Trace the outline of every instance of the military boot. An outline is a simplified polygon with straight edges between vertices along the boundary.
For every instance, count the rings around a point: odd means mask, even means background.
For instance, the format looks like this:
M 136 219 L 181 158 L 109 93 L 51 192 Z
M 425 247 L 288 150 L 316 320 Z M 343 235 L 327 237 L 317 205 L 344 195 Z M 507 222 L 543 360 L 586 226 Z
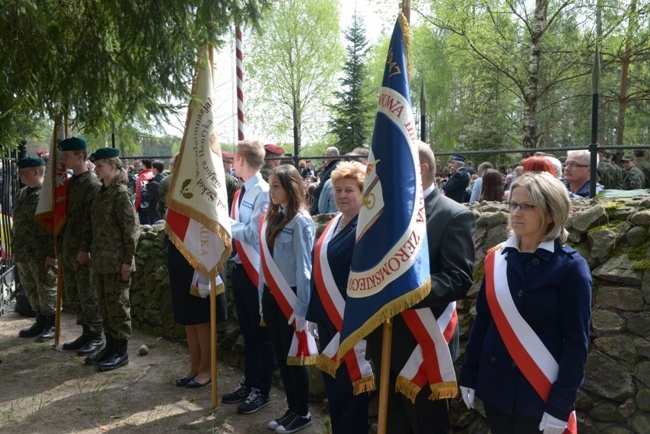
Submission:
M 55 335 L 55 315 L 51 315 L 46 318 L 45 327 L 42 333 L 38 335 L 37 341 L 42 342 L 54 339 Z
M 102 347 L 102 337 L 101 333 L 94 333 L 90 332 L 89 336 L 86 342 L 76 353 L 81 356 L 85 355 L 89 355 L 94 353 Z
M 90 331 L 88 325 L 82 325 L 82 334 L 78 338 L 73 341 L 64 343 L 62 346 L 62 350 L 78 350 L 84 346 L 87 342 L 90 336 Z
M 113 352 L 114 340 L 110 335 L 106 334 L 106 344 L 102 350 L 93 355 L 87 356 L 84 360 L 84 364 L 89 365 L 96 365 L 101 362 L 105 361 Z
M 29 328 L 20 330 L 19 337 L 29 338 L 39 336 L 44 330 L 46 326 L 46 317 L 39 312 L 37 312 L 36 319 L 35 323 Z
M 127 350 L 128 344 L 128 340 L 115 340 L 113 347 L 114 351 L 105 361 L 98 363 L 97 367 L 97 371 L 104 372 L 113 370 L 128 364 L 128 355 Z

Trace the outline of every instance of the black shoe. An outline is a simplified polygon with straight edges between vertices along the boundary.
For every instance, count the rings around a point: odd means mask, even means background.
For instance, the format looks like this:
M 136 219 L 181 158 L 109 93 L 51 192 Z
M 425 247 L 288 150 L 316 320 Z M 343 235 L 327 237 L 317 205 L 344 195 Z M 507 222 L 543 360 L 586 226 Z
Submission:
M 311 414 L 309 413 L 305 416 L 300 416 L 295 413 L 293 413 L 289 419 L 282 425 L 280 425 L 276 428 L 275 432 L 279 434 L 289 434 L 294 433 L 298 431 L 311 425 L 312 421 Z
M 106 344 L 104 348 L 100 351 L 94 355 L 88 356 L 84 359 L 84 364 L 89 365 L 96 365 L 101 362 L 105 361 L 113 352 L 113 348 L 114 342 L 113 338 L 106 334 Z
M 65 343 L 61 346 L 63 350 L 78 350 L 84 346 L 87 342 L 90 337 L 90 331 L 88 325 L 82 325 L 83 330 L 81 335 L 73 341 Z
M 102 372 L 111 371 L 118 368 L 128 364 L 128 352 L 127 354 L 128 340 L 115 340 L 113 344 L 113 352 L 109 355 L 107 359 L 97 364 L 97 371 Z
M 46 317 L 45 327 L 42 333 L 38 335 L 37 341 L 42 342 L 54 339 L 55 331 L 55 314 L 50 316 Z
M 90 334 L 86 342 L 76 353 L 81 356 L 88 355 L 95 353 L 99 349 L 101 348 L 103 343 L 101 334 L 97 333 L 98 334 Z
M 294 413 L 290 410 L 287 410 L 285 414 L 282 416 L 276 419 L 270 421 L 267 426 L 268 429 L 274 431 L 276 430 L 278 426 L 282 426 L 287 423 Z
M 188 377 L 183 377 L 181 378 L 177 378 L 175 381 L 176 386 L 180 387 L 184 387 L 191 383 L 194 379 L 192 376 L 192 378 Z
M 270 403 L 270 398 L 267 396 L 263 396 L 259 390 L 255 388 L 251 388 L 251 392 L 244 402 L 243 402 L 237 407 L 237 411 L 242 414 L 250 414 L 256 412 Z
M 250 395 L 251 389 L 246 386 L 242 380 L 237 387 L 230 392 L 222 395 L 222 403 L 235 403 L 243 401 Z
M 27 329 L 22 329 L 19 333 L 19 337 L 30 338 L 39 336 L 45 330 L 46 324 L 46 317 L 38 312 L 37 311 L 36 322 L 32 326 Z
M 210 384 L 212 380 L 210 379 L 204 383 L 199 383 L 196 379 L 192 379 L 188 382 L 187 387 L 190 388 L 198 388 L 203 387 Z

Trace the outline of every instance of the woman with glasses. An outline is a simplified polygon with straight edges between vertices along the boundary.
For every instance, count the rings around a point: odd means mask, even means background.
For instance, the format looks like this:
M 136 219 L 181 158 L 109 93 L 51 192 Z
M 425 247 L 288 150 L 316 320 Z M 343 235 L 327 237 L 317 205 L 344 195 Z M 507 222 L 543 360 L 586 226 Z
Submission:
M 576 423 L 574 409 L 577 390 L 584 382 L 584 365 L 587 359 L 591 308 L 591 274 L 586 261 L 572 248 L 565 244 L 568 234 L 564 227 L 572 205 L 565 186 L 548 172 L 526 172 L 513 183 L 509 200 L 511 236 L 506 242 L 492 249 L 485 258 L 485 275 L 477 300 L 477 316 L 472 328 L 460 374 L 461 395 L 468 408 L 474 408 L 474 396 L 482 399 L 491 433 L 532 433 L 559 434 Z

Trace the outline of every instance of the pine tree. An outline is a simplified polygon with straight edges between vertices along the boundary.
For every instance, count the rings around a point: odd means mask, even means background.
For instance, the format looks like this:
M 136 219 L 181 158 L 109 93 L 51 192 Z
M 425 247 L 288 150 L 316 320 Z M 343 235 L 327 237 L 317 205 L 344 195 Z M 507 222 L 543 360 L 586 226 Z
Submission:
M 339 80 L 342 90 L 333 93 L 339 102 L 335 105 L 329 107 L 333 110 L 333 118 L 330 122 L 330 133 L 336 137 L 336 145 L 342 154 L 350 151 L 357 147 L 369 145 L 369 131 L 373 105 L 369 102 L 365 84 L 367 78 L 366 61 L 368 46 L 363 19 L 355 10 L 352 26 L 344 31 L 348 44 L 346 48 L 347 58 L 344 68 L 345 76 Z

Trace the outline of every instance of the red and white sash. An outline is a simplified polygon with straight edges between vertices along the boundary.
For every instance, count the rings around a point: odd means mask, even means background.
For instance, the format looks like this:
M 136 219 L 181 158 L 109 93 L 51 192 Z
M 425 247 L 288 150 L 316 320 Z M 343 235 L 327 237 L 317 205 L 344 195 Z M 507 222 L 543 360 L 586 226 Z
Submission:
M 553 384 L 558 377 L 559 365 L 534 331 L 521 315 L 517 309 L 511 294 L 507 277 L 507 261 L 500 249 L 494 249 L 488 253 L 484 261 L 486 289 L 486 295 L 491 314 L 494 320 L 500 335 L 509 353 L 522 373 L 543 400 L 547 401 Z M 577 434 L 577 424 L 575 410 L 570 414 L 567 428 L 565 433 Z
M 427 382 L 431 389 L 430 401 L 455 397 L 458 392 L 458 387 L 453 362 L 448 345 L 456 329 L 457 321 L 456 303 L 452 301 L 437 320 L 430 308 L 414 309 L 408 309 L 401 314 L 418 343 L 399 375 L 396 384 L 396 389 L 414 402 L 417 395 Z
M 253 246 L 242 242 L 233 238 L 238 257 L 241 261 L 246 273 L 255 287 L 259 287 L 259 272 L 260 256 Z M 235 191 L 231 212 L 231 216 L 233 219 L 238 221 L 240 203 L 239 198 L 241 190 Z M 249 192 L 249 190 L 244 195 L 244 199 Z
M 268 222 L 263 216 L 261 224 L 259 240 L 260 242 L 260 253 L 264 280 L 287 320 L 291 317 L 294 311 L 294 307 L 297 301 L 297 296 L 293 291 L 280 271 L 271 254 L 266 241 L 266 230 Z M 287 360 L 287 365 L 304 365 L 315 364 L 318 356 L 318 352 L 315 340 L 312 335 L 305 330 L 299 332 L 295 330 L 296 324 L 295 321 L 291 324 L 294 328 L 294 334 Z
M 336 284 L 327 257 L 328 244 L 335 235 L 335 230 L 342 217 L 341 213 L 330 221 L 315 246 L 314 263 L 314 281 L 318 294 L 328 316 L 337 331 L 333 338 L 319 356 L 316 365 L 320 369 L 334 377 L 339 364 L 337 357 L 345 307 L 345 301 Z M 371 365 L 365 358 L 366 341 L 362 340 L 345 354 L 343 358 L 353 385 L 354 395 L 375 390 L 375 385 Z

